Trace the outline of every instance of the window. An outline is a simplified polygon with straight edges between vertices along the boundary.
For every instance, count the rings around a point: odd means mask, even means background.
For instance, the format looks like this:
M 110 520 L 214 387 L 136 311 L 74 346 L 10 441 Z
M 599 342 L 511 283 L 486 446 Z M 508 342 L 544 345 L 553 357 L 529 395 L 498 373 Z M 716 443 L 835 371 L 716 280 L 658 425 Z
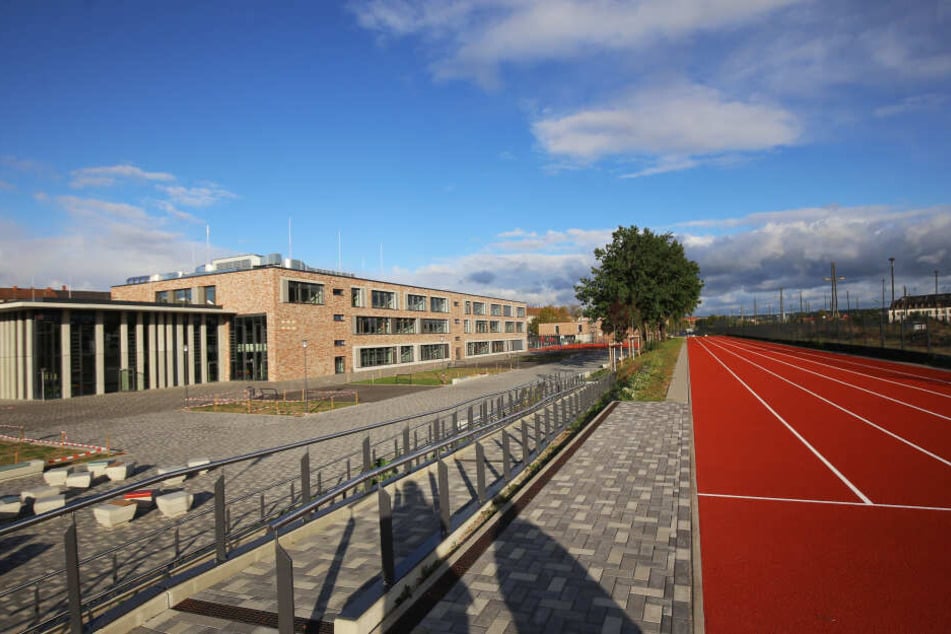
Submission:
M 291 303 L 314 304 L 324 304 L 324 286 L 320 284 L 290 280 L 287 280 L 287 287 L 286 302 Z
M 364 293 L 364 289 L 360 288 L 351 288 L 351 303 L 353 307 L 365 307 Z
M 501 316 L 502 314 L 502 309 L 501 305 L 497 304 L 491 304 L 490 308 L 492 317 L 493 316 Z
M 464 333 L 468 334 L 471 333 L 471 320 L 467 319 L 464 322 Z
M 477 315 L 486 315 L 486 310 L 485 303 L 481 302 L 473 302 L 473 313 Z
M 191 287 L 186 289 L 176 289 L 174 292 L 175 304 L 191 304 L 192 296 L 192 291 Z
M 333 295 L 336 296 L 343 296 L 344 294 L 344 289 L 340 288 L 333 288 Z
M 345 340 L 334 340 L 334 346 L 337 347 L 342 347 L 346 345 Z
M 169 291 L 159 291 L 155 293 L 155 302 L 161 304 L 169 304 Z
M 475 324 L 476 326 L 476 333 L 488 333 L 488 321 L 484 320 L 476 320 Z
M 492 333 L 497 333 L 501 332 L 500 321 L 496 320 L 489 321 L 489 331 Z
M 372 308 L 395 309 L 396 307 L 396 293 L 389 291 L 372 290 Z
M 394 332 L 397 334 L 414 334 L 418 331 L 416 326 L 417 322 L 415 318 L 394 318 Z
M 431 361 L 445 359 L 449 356 L 449 344 L 425 344 L 420 346 L 420 361 Z
M 505 352 L 505 341 L 492 341 L 492 353 L 501 353 Z
M 506 321 L 505 324 L 505 332 L 508 333 L 514 333 L 515 331 L 515 322 L 510 321 Z
M 373 367 L 377 366 L 390 365 L 395 363 L 397 349 L 394 345 L 393 347 L 387 347 L 365 348 L 360 349 L 360 367 Z
M 216 305 L 216 286 L 212 285 L 202 287 L 203 303 L 207 305 Z
M 516 332 L 520 333 L 524 332 L 524 322 L 516 322 Z
M 428 319 L 421 319 L 421 332 L 424 334 L 447 334 L 449 331 L 449 327 L 448 320 Z
M 390 318 L 371 317 L 357 317 L 355 324 L 355 332 L 362 335 L 369 334 L 391 334 L 391 322 Z
M 464 310 L 465 314 L 471 314 L 472 310 L 472 302 L 468 300 L 465 301 Z
M 341 356 L 337 356 L 339 357 L 335 357 L 335 374 L 345 374 L 345 358 Z
M 448 299 L 443 297 L 432 297 L 430 300 L 431 312 L 437 312 L 442 313 L 449 312 L 449 306 Z
M 525 317 L 526 311 L 524 307 L 517 307 L 516 310 L 516 316 L 520 318 L 524 318 Z
M 421 295 L 411 294 L 407 294 L 407 302 L 406 309 L 412 311 L 426 311 L 426 297 Z
M 503 316 L 507 317 L 511 317 L 512 315 L 512 306 L 510 305 L 504 305 L 503 308 Z
M 488 354 L 489 352 L 489 342 L 482 341 L 478 342 L 471 342 L 467 343 L 467 356 L 474 356 Z
M 345 321 L 345 316 L 342 314 L 334 314 L 333 319 L 337 322 L 341 322 Z
M 400 346 L 400 363 L 412 363 L 414 360 L 414 350 L 413 346 Z

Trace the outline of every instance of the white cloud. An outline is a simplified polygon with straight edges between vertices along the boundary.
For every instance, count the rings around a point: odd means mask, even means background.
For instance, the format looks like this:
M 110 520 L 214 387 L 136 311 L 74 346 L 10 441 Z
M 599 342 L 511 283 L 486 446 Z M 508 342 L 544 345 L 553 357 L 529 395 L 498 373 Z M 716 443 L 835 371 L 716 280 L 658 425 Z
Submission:
M 758 103 L 730 100 L 712 89 L 696 85 L 671 87 L 641 91 L 622 103 L 580 111 L 565 116 L 542 119 L 533 124 L 533 131 L 540 144 L 548 153 L 587 162 L 618 155 L 644 155 L 665 157 L 651 173 L 660 173 L 666 165 L 681 169 L 691 161 L 690 157 L 732 152 L 757 151 L 795 143 L 800 135 L 800 125 L 793 114 L 779 107 Z
M 71 187 L 75 188 L 96 187 L 109 187 L 124 179 L 165 182 L 175 181 L 175 177 L 171 174 L 162 172 L 148 172 L 129 164 L 120 164 L 121 165 L 83 168 L 71 171 Z
M 916 113 L 923 111 L 936 111 L 945 106 L 949 98 L 945 95 L 935 94 L 916 95 L 905 98 L 899 102 L 877 108 L 873 111 L 876 117 L 884 118 Z
M 75 218 L 86 221 L 97 221 L 144 222 L 150 218 L 143 208 L 133 205 L 96 199 L 82 198 L 71 196 L 60 196 L 55 199 L 59 205 Z
M 190 207 L 207 207 L 223 200 L 238 198 L 235 194 L 213 183 L 208 183 L 197 187 L 169 186 L 158 186 L 158 189 L 166 193 L 174 203 Z

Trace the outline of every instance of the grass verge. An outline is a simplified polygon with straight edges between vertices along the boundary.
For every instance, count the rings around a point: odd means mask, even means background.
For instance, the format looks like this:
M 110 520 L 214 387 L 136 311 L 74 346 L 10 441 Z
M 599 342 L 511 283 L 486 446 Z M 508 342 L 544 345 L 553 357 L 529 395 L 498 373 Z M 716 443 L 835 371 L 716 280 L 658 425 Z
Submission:
M 685 340 L 677 338 L 662 342 L 646 352 L 633 359 L 626 359 L 619 365 L 617 398 L 621 400 L 636 401 L 664 401 L 669 387 L 680 350 Z

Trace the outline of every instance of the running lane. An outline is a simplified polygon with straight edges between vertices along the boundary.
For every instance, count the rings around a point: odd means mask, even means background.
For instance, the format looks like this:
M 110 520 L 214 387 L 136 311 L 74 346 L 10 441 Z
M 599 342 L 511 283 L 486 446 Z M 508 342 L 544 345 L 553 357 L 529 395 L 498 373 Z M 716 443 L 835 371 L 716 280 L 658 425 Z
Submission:
M 937 481 L 926 486 L 928 494 L 915 498 L 915 486 L 900 481 L 922 482 L 913 472 L 921 467 L 908 445 L 891 437 L 892 446 L 852 438 L 854 433 L 890 438 L 847 414 L 715 347 L 734 344 L 718 338 L 690 339 L 691 394 L 694 416 L 705 625 L 708 632 L 945 632 L 951 619 L 949 592 L 951 510 L 942 493 L 950 470 L 930 472 Z M 880 501 L 887 480 L 899 480 L 888 505 Z M 901 468 L 883 469 L 883 458 L 898 462 Z M 905 369 L 875 371 L 901 376 Z

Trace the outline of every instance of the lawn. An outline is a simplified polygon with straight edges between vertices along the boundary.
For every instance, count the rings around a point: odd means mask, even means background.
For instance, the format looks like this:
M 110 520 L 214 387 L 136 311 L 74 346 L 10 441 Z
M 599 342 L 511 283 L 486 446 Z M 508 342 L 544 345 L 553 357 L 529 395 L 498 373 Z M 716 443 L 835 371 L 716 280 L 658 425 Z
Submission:
M 83 449 L 68 445 L 58 446 L 38 445 L 23 441 L 19 442 L 0 440 L 0 465 L 8 465 L 38 459 L 48 462 L 57 458 L 61 458 L 81 453 Z M 104 453 L 92 455 L 90 459 L 103 457 L 110 454 Z
M 618 373 L 619 396 L 621 400 L 652 401 L 662 401 L 666 399 L 668 389 L 681 347 L 684 343 L 684 339 L 670 339 L 663 342 L 632 360 L 626 358 L 620 365 Z

